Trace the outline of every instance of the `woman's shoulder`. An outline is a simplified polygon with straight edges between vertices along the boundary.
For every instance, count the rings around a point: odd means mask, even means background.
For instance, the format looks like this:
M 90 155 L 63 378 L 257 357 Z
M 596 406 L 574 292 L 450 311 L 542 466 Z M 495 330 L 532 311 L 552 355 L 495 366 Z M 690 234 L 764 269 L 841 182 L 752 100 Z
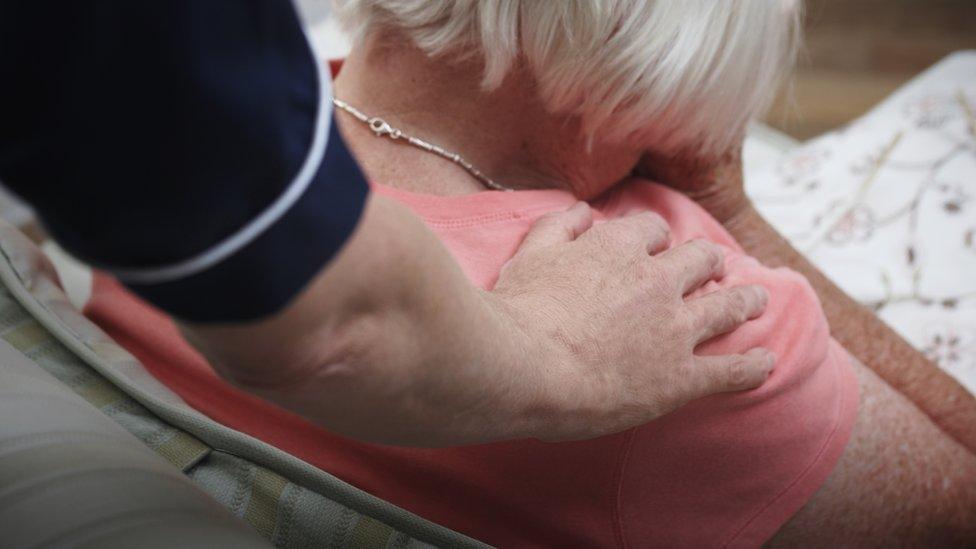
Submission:
M 608 193 L 595 205 L 608 219 L 642 211 L 652 210 L 663 216 L 672 228 L 672 247 L 699 237 L 720 244 L 726 254 L 725 275 L 719 280 L 710 282 L 689 297 L 738 285 L 757 284 L 764 286 L 771 295 L 766 310 L 762 316 L 746 324 L 734 332 L 703 345 L 701 351 L 710 354 L 740 353 L 759 345 L 787 355 L 781 358 L 787 369 L 815 367 L 828 352 L 829 329 L 818 298 L 813 288 L 801 274 L 786 268 L 770 268 L 747 254 L 722 225 L 692 200 L 680 192 L 645 179 L 634 178 L 624 182 L 612 193 Z
M 634 213 L 650 210 L 660 214 L 670 225 L 674 242 L 682 242 L 697 238 L 704 238 L 740 253 L 742 249 L 734 239 L 719 222 L 693 200 L 677 190 L 645 178 L 633 177 L 622 182 L 593 203 L 594 207 L 608 218 L 620 217 Z

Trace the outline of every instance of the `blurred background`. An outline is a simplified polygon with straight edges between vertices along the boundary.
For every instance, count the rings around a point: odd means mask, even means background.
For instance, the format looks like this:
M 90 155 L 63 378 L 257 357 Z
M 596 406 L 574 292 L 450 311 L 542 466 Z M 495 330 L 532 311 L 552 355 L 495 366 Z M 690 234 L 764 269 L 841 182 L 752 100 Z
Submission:
M 860 116 L 914 76 L 953 51 L 976 48 L 976 0 L 805 0 L 805 40 L 799 58 L 792 90 L 784 89 L 766 120 L 768 124 L 800 140 L 806 140 L 838 127 Z

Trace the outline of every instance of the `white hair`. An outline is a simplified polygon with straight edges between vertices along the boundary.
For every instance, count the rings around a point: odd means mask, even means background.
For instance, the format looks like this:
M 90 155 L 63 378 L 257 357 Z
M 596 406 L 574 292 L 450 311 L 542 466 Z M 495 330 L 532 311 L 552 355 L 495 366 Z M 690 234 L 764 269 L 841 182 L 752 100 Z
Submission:
M 431 57 L 476 51 L 484 57 L 483 85 L 487 91 L 500 86 L 513 63 L 526 62 L 535 76 L 542 101 L 554 112 L 579 115 L 585 133 L 609 140 L 641 138 L 663 153 L 692 152 L 709 155 L 724 153 L 738 144 L 749 121 L 764 111 L 793 60 L 799 33 L 799 0 L 333 0 L 338 17 L 359 41 L 375 29 L 384 26 L 400 29 Z

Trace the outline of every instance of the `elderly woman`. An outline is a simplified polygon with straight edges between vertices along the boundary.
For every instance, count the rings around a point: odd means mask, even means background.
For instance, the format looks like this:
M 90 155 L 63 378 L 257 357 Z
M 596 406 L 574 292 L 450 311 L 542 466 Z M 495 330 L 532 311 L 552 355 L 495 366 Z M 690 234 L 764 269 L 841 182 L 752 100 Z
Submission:
M 193 405 L 222 422 L 270 442 L 358 486 L 432 520 L 498 546 L 725 546 L 786 545 L 816 539 L 818 544 L 922 544 L 976 541 L 976 457 L 834 340 L 815 292 L 803 277 L 787 269 L 771 269 L 749 256 L 718 220 L 683 193 L 631 175 L 639 163 L 691 191 L 723 221 L 737 219 L 709 184 L 709 158 L 728 158 L 741 142 L 744 126 L 762 108 L 792 55 L 797 7 L 774 1 L 713 1 L 342 0 L 337 12 L 359 39 L 347 60 L 333 66 L 339 126 L 376 190 L 409 206 L 438 234 L 475 284 L 491 288 L 534 220 L 585 199 L 591 206 L 574 208 L 575 223 L 563 227 L 568 235 L 591 224 L 641 211 L 657 212 L 671 224 L 673 243 L 704 237 L 725 249 L 725 276 L 705 289 L 762 283 L 771 295 L 764 315 L 698 348 L 699 355 L 740 353 L 761 345 L 777 354 L 777 368 L 758 390 L 708 397 L 645 425 L 617 435 L 578 442 L 548 443 L 526 440 L 450 449 L 404 449 L 358 443 L 335 435 L 225 384 L 179 337 L 169 321 L 106 278 L 99 278 L 88 313 Z M 691 158 L 695 161 L 662 163 L 661 158 Z

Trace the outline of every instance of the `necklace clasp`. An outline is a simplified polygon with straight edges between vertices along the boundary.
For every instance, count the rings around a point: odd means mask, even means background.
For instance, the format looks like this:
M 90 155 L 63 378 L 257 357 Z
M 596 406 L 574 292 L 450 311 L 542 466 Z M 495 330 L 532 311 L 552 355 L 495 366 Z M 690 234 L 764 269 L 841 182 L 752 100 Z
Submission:
M 371 130 L 378 136 L 389 135 L 394 139 L 399 137 L 400 132 L 393 128 L 384 120 L 377 117 L 373 117 L 368 120 L 368 124 Z

